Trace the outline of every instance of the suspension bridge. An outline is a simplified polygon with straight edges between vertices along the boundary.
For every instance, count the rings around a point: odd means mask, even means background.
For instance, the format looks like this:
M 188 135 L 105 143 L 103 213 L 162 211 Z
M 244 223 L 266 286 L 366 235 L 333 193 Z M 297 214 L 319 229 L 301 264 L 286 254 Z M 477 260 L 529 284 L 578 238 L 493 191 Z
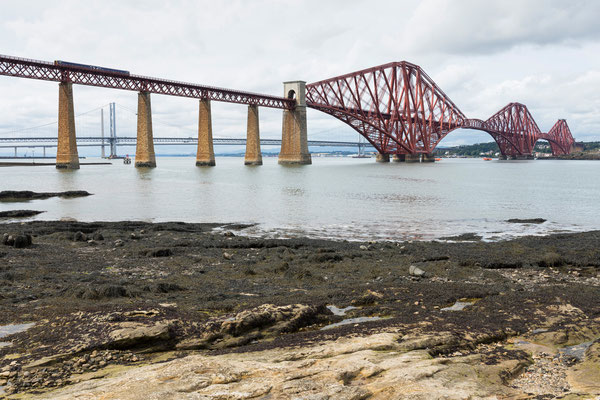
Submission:
M 120 158 L 118 148 L 136 146 L 138 137 L 129 135 L 136 130 L 131 128 L 135 125 L 136 112 L 125 106 L 115 103 L 110 103 L 82 113 L 75 116 L 76 131 L 78 132 L 77 147 L 101 147 L 100 157 Z M 30 150 L 42 149 L 42 158 L 46 158 L 46 149 L 58 148 L 58 140 L 56 133 L 59 121 L 55 121 L 37 126 L 0 132 L 0 149 L 10 149 L 14 150 L 13 158 L 18 158 L 18 149 Z M 354 141 L 338 140 L 308 140 L 309 147 L 356 148 L 358 155 L 362 154 L 367 150 L 373 151 L 372 145 L 363 140 Z M 197 145 L 198 139 L 192 136 L 194 132 L 190 130 L 188 137 L 153 137 L 154 146 L 184 146 Z M 218 146 L 246 146 L 246 138 L 213 138 L 213 145 Z M 332 139 L 343 136 L 348 137 L 347 132 L 336 129 L 332 129 L 324 131 L 311 133 L 312 137 L 326 136 Z M 281 139 L 263 138 L 259 140 L 261 146 L 281 146 Z M 176 128 L 179 132 L 183 129 L 160 121 L 156 124 L 164 128 Z M 107 111 L 108 120 L 105 125 L 105 111 Z M 126 135 L 119 135 L 117 131 L 124 131 Z M 123 127 L 117 130 L 117 126 Z

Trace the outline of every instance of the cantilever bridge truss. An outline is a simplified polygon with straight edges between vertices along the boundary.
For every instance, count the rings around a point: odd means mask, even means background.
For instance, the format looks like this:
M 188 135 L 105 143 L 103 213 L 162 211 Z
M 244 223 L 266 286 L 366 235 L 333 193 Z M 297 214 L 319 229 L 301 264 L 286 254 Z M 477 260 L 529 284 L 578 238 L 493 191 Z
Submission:
M 549 141 L 554 155 L 570 153 L 574 140 L 566 121 L 561 119 L 546 133 L 541 131 L 525 105 L 518 103 L 510 103 L 487 120 L 469 119 L 418 65 L 405 62 L 394 62 L 306 85 L 306 105 L 331 115 L 351 126 L 363 136 L 382 154 L 430 154 L 447 134 L 458 128 L 475 129 L 487 132 L 496 140 L 503 155 L 513 157 L 531 156 L 536 142 L 541 139 Z M 292 99 L 136 75 L 123 71 L 69 63 L 33 60 L 0 55 L 0 75 L 95 86 L 194 98 L 291 110 L 296 107 L 296 101 Z
M 475 129 L 487 132 L 495 139 L 503 156 L 516 157 L 531 157 L 536 142 L 541 139 L 549 141 L 554 155 L 568 154 L 574 141 L 565 119 L 560 119 L 546 134 L 541 131 L 525 105 L 518 103 L 510 103 L 487 120 L 468 119 L 450 99 L 419 66 L 406 62 L 394 62 L 310 84 L 306 88 L 307 106 L 329 114 L 351 126 L 363 136 L 382 154 L 430 154 L 447 134 L 458 128 Z

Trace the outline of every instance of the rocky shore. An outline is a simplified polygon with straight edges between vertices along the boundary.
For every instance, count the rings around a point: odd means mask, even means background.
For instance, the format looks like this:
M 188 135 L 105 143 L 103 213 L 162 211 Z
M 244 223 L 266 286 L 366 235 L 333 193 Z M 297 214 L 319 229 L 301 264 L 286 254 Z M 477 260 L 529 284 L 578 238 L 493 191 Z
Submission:
M 240 399 L 256 398 L 301 399 L 562 398 L 594 398 L 600 394 L 600 232 L 531 237 L 492 243 L 480 242 L 476 234 L 430 242 L 351 242 L 301 239 L 271 240 L 243 237 L 243 225 L 123 222 L 113 223 L 37 222 L 0 224 L 0 397 L 63 399 L 136 399 L 159 398 Z M 19 333 L 1 334 L 15 324 L 32 324 Z

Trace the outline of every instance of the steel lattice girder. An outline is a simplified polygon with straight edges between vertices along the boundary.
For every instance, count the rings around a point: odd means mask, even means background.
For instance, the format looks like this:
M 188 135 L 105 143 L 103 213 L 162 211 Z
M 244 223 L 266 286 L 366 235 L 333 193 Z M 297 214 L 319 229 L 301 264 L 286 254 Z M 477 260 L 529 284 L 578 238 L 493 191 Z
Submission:
M 551 147 L 553 155 L 562 155 L 569 154 L 573 145 L 575 141 L 567 124 L 566 120 L 560 118 L 553 126 L 548 133 L 540 136 L 540 139 L 544 139 L 550 142 Z
M 306 85 L 307 106 L 330 114 L 351 126 L 368 140 L 381 153 L 398 154 L 431 153 L 441 139 L 454 129 L 461 126 L 465 117 L 458 107 L 450 100 L 422 70 L 419 66 L 406 62 L 395 62 Z
M 502 154 L 514 156 L 525 155 L 531 155 L 536 142 L 541 135 L 541 131 L 525 105 L 518 103 L 510 103 L 487 120 L 484 123 L 486 130 L 492 135 L 499 145 Z
M 0 75 L 60 82 L 71 82 L 75 84 L 128 90 L 202 99 L 283 109 L 292 109 L 296 106 L 295 100 L 285 98 L 187 83 L 107 71 L 98 71 L 80 67 L 67 65 L 59 65 L 49 62 L 25 59 L 0 55 Z
M 419 66 L 406 62 L 394 62 L 321 81 L 307 85 L 307 106 L 332 115 L 349 125 L 366 138 L 382 154 L 393 154 L 431 153 L 440 141 L 452 130 L 462 128 L 481 130 L 491 134 L 504 156 L 526 156 L 532 154 L 537 140 L 544 139 L 550 141 L 554 155 L 569 153 L 574 140 L 564 120 L 559 120 L 547 135 L 542 133 L 526 106 L 519 103 L 510 103 L 487 120 L 467 119 L 461 111 Z

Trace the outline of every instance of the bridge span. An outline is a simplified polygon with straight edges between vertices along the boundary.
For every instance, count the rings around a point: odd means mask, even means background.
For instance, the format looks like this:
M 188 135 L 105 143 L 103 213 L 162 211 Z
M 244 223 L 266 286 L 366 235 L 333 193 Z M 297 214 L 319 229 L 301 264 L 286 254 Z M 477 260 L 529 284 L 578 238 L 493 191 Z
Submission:
M 215 166 L 212 129 L 211 100 L 248 105 L 248 111 L 245 164 L 260 165 L 262 161 L 258 106 L 283 109 L 281 149 L 279 156 L 279 164 L 311 164 L 311 158 L 308 149 L 306 107 L 313 108 L 333 116 L 355 129 L 379 152 L 377 161 L 388 162 L 392 154 L 395 161 L 434 161 L 432 153 L 441 140 L 452 131 L 461 128 L 485 131 L 496 141 L 504 158 L 531 158 L 537 140 L 549 140 L 554 155 L 570 154 L 574 139 L 565 120 L 561 119 L 547 132 L 541 131 L 526 106 L 519 103 L 510 103 L 487 120 L 469 119 L 418 65 L 405 62 L 394 62 L 309 84 L 302 81 L 284 82 L 284 96 L 280 97 L 155 78 L 132 74 L 128 71 L 61 61 L 48 62 L 0 55 L 0 75 L 59 82 L 59 102 L 56 168 L 79 168 L 74 117 L 73 84 L 138 91 L 137 130 L 135 163 L 136 167 L 156 167 L 155 158 L 150 93 L 199 99 L 199 111 L 196 166 Z
M 58 148 L 58 139 L 51 137 L 21 137 L 19 138 L 0 138 L 0 148 L 14 148 L 16 157 L 18 148 L 42 148 L 44 157 L 46 156 L 45 152 L 47 148 Z M 137 144 L 137 137 L 130 136 L 108 137 L 92 137 L 77 137 L 78 147 L 106 147 L 116 148 L 117 145 L 127 145 L 132 146 Z M 348 147 L 357 148 L 360 155 L 365 149 L 373 147 L 368 143 L 360 142 L 340 141 L 308 140 L 308 146 L 313 147 Z M 161 137 L 153 137 L 154 145 L 164 145 L 168 146 L 181 145 L 197 145 L 198 139 L 193 137 L 183 138 Z M 247 138 L 213 138 L 214 145 L 247 145 Z M 260 146 L 281 146 L 282 141 L 279 139 L 260 139 Z

